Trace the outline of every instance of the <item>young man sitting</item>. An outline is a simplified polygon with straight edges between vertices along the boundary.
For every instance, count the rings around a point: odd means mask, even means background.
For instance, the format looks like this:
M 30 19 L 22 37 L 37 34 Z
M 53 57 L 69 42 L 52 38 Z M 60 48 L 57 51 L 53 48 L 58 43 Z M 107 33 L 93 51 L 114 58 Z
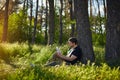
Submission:
M 79 62 L 80 62 L 82 56 L 82 52 L 79 46 L 78 47 L 78 42 L 76 38 L 73 37 L 69 38 L 68 43 L 68 44 L 70 48 L 70 49 L 67 54 L 66 56 L 62 55 L 60 51 L 57 51 L 53 56 L 54 59 L 58 58 L 59 59 L 66 62 L 66 64 L 69 64 L 73 65 Z M 58 62 L 58 63 L 54 61 L 55 62 L 52 62 L 46 65 L 47 66 L 54 66 L 60 64 L 60 62 Z

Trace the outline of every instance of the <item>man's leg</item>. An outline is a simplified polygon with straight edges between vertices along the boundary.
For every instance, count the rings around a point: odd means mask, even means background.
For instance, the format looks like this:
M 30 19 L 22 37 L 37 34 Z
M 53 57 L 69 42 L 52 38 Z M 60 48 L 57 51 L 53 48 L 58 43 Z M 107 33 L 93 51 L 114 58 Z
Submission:
M 46 66 L 51 66 L 60 65 L 62 62 L 63 61 L 55 56 L 56 53 L 55 52 L 45 65 Z

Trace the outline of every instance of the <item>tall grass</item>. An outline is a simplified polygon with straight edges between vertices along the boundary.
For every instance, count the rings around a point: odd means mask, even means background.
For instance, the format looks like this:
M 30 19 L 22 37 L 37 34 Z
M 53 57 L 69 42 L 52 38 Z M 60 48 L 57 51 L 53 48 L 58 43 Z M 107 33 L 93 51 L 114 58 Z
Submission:
M 94 49 L 95 59 L 95 63 L 98 65 L 102 64 L 100 63 L 105 63 L 105 50 L 104 49 L 106 48 L 99 46 L 95 46 L 93 47 Z
M 37 66 L 33 67 L 28 67 L 24 69 L 18 68 L 20 69 L 17 69 L 15 73 L 13 73 L 6 78 L 9 80 L 119 80 L 120 78 L 120 73 L 119 68 L 117 68 L 111 69 L 108 65 L 104 64 L 101 64 L 103 65 L 99 67 L 94 65 L 95 64 L 91 65 L 87 64 L 89 65 L 69 66 L 67 66 L 63 64 L 62 66 L 52 67 Z
M 89 63 L 87 65 L 81 64 L 78 66 L 79 65 L 69 66 L 63 64 L 62 66 L 49 67 L 45 67 L 44 65 L 55 51 L 56 46 L 57 46 L 56 44 L 51 46 L 35 45 L 29 45 L 28 43 L 24 43 L 18 44 L 20 43 L 8 44 L 10 43 L 2 44 L 1 42 L 0 47 L 0 64 L 4 64 L 9 65 L 7 68 L 13 69 L 8 71 L 11 71 L 7 74 L 1 76 L 0 75 L 1 79 L 14 80 L 68 80 L 66 79 L 71 80 L 119 80 L 120 78 L 120 72 L 119 67 L 113 68 L 109 67 L 105 62 L 104 57 L 104 48 L 102 47 L 94 47 L 95 55 L 96 59 L 95 64 L 94 62 L 91 66 Z M 63 54 L 65 55 L 68 49 L 68 46 L 66 45 L 61 45 L 63 46 L 59 46 Z M 11 65 L 9 64 L 12 64 L 16 66 L 14 67 Z M 101 66 L 95 65 L 97 64 L 101 64 Z M 3 68 L 2 66 L 2 70 L 5 70 L 4 66 Z M 9 67 L 10 65 L 12 67 Z M 8 61 L 9 63 L 6 62 Z M 2 77 L 3 76 L 5 77 Z

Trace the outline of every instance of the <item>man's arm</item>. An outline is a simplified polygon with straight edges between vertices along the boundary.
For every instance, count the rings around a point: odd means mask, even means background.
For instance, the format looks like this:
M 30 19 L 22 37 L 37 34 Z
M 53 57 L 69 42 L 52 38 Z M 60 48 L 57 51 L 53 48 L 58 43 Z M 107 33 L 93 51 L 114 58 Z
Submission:
M 63 55 L 56 53 L 56 56 L 59 58 L 63 60 L 72 61 L 76 59 L 77 57 L 73 55 L 70 56 L 72 57 L 67 57 Z

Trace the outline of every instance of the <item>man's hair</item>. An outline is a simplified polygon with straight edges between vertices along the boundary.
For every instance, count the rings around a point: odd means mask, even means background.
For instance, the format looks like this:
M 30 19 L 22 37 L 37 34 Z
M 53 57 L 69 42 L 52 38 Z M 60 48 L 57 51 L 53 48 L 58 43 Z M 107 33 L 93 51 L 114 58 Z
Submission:
M 73 37 L 72 37 L 67 40 L 73 43 L 78 44 L 77 38 Z

